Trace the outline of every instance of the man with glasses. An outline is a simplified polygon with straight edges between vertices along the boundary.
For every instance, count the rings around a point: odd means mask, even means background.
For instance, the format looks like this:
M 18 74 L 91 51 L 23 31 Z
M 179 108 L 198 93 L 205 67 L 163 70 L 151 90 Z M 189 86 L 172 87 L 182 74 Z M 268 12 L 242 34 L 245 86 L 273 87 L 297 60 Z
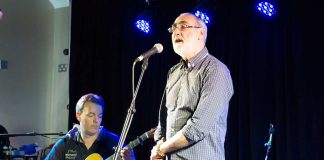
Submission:
M 220 61 L 209 53 L 205 45 L 207 37 L 207 25 L 192 13 L 183 13 L 178 17 L 168 31 L 172 34 L 172 42 L 174 51 L 182 58 L 180 62 L 171 68 L 168 73 L 166 86 L 160 107 L 159 121 L 157 130 L 154 137 L 157 143 L 151 151 L 151 159 L 164 159 L 166 156 L 168 160 L 182 159 L 191 160 L 225 160 L 224 144 L 227 124 L 227 117 L 229 102 L 234 92 L 232 81 L 229 69 Z

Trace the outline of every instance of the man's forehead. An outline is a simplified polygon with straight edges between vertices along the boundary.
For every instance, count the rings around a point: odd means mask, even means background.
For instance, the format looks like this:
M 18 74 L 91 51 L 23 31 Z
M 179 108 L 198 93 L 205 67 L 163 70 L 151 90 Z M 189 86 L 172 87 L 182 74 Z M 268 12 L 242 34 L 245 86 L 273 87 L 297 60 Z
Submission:
M 84 105 L 84 110 L 98 110 L 98 109 L 102 110 L 102 106 L 98 104 L 91 102 L 86 102 Z
M 187 22 L 191 22 L 192 20 L 192 22 L 196 21 L 196 17 L 194 15 L 190 14 L 182 14 L 184 15 L 180 15 L 180 16 L 176 18 L 175 22 L 181 22 L 182 21 Z

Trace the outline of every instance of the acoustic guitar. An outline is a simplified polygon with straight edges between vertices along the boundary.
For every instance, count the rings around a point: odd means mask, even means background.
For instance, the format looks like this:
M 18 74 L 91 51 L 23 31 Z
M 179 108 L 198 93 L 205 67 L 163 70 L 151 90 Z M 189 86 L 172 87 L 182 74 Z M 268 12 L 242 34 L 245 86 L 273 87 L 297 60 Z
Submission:
M 153 138 L 155 130 L 157 129 L 155 128 L 154 128 L 144 133 L 140 136 L 136 138 L 136 139 L 132 141 L 127 145 L 126 146 L 127 148 L 132 149 L 134 148 L 146 140 L 150 138 Z M 96 153 L 94 153 L 90 155 L 84 160 L 103 160 L 103 159 L 100 154 Z M 104 160 L 112 160 L 114 156 L 114 154 L 112 155 L 106 159 Z

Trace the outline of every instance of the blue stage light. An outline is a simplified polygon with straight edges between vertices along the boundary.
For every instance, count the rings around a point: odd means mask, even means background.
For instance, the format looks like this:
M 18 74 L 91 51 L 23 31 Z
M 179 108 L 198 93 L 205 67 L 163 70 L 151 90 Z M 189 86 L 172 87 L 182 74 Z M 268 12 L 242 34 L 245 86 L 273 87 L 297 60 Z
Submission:
M 194 14 L 198 17 L 204 22 L 206 23 L 204 24 L 206 24 L 210 23 L 210 19 L 208 15 L 205 13 L 200 11 L 196 11 Z
M 147 34 L 149 33 L 151 29 L 150 24 L 148 21 L 141 19 L 139 20 L 137 20 L 135 24 L 136 27 L 141 31 Z
M 259 4 L 258 2 L 257 8 L 259 12 L 270 17 L 272 17 L 276 12 L 275 8 L 271 3 L 267 2 L 260 2 Z

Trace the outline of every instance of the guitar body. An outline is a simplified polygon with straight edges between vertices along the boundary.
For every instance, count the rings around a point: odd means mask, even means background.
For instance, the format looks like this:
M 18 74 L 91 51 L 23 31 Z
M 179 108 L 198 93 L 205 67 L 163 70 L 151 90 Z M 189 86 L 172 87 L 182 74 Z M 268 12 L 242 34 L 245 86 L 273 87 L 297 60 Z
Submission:
M 142 142 L 149 138 L 153 138 L 154 134 L 154 131 L 157 129 L 155 128 L 151 129 L 151 130 L 146 132 L 136 139 L 130 142 L 126 147 L 129 147 L 127 148 L 132 149 L 140 144 L 142 144 Z M 103 158 L 99 155 L 101 154 L 95 153 L 94 153 L 90 155 L 84 160 L 103 160 Z M 107 160 L 112 160 L 114 155 L 114 154 L 109 157 L 110 158 L 104 159 Z M 116 158 L 119 159 L 119 158 L 120 157 Z
M 94 153 L 90 155 L 84 160 L 104 160 L 103 158 L 102 156 L 101 158 L 101 155 L 97 153 Z M 105 160 L 112 160 L 113 159 L 113 155 L 108 158 L 106 159 Z M 119 156 L 117 159 L 118 160 L 120 160 Z
M 90 155 L 84 160 L 103 160 L 103 159 L 98 153 L 94 153 Z

